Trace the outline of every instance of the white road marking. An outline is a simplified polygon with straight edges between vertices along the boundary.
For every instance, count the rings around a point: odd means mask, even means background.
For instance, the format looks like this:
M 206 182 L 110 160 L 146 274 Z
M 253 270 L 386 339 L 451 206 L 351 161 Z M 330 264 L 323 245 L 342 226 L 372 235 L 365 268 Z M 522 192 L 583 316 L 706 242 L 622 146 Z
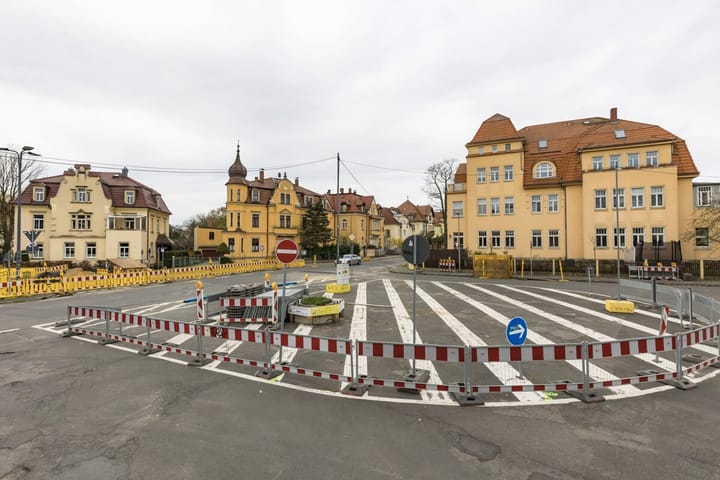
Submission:
M 409 344 L 413 344 L 413 321 L 409 316 L 405 307 L 390 280 L 384 279 L 383 283 L 392 307 L 393 314 L 394 314 L 403 343 Z M 428 370 L 430 374 L 428 383 L 433 384 L 441 384 L 443 383 L 439 375 L 432 362 L 424 360 L 416 360 L 416 369 Z M 445 392 L 441 392 L 422 390 L 420 392 L 421 398 L 428 401 L 442 403 L 456 403 L 447 397 Z M 423 342 L 419 334 L 416 331 L 415 338 L 415 344 L 422 344 Z M 413 361 L 411 358 L 409 362 L 411 366 Z
M 10 333 L 13 332 L 18 331 L 21 329 L 19 328 L 12 328 L 14 329 L 0 330 L 0 334 Z
M 367 299 L 367 282 L 357 283 L 357 290 L 349 334 L 349 339 L 364 341 L 367 339 L 367 309 L 366 305 Z M 367 375 L 367 356 L 358 356 L 357 375 Z M 347 377 L 352 376 L 351 360 L 352 354 L 346 355 L 344 367 L 343 375 Z M 341 382 L 341 391 L 349 384 L 346 382 Z
M 465 284 L 469 287 L 509 303 L 515 306 L 540 316 L 566 328 L 572 330 L 599 341 L 615 341 L 616 339 L 580 325 L 520 301 L 475 285 Z M 592 378 L 602 380 L 616 380 L 619 378 L 608 371 L 597 366 L 594 362 L 590 362 L 589 367 L 589 374 Z M 543 336 L 536 333 L 531 330 L 527 333 L 527 338 L 535 344 L 552 344 L 556 343 Z M 625 395 L 636 394 L 639 389 L 632 385 L 623 385 L 610 388 L 614 392 Z M 581 360 L 567 360 L 566 362 L 581 372 L 583 369 Z

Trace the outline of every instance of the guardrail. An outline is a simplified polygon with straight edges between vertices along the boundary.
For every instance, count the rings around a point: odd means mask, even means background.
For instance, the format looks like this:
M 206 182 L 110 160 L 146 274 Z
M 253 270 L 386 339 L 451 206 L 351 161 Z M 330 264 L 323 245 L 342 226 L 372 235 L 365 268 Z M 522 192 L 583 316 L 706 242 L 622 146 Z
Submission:
M 261 368 L 266 379 L 280 373 L 309 376 L 349 384 L 351 390 L 364 386 L 385 387 L 406 390 L 426 390 L 453 393 L 459 401 L 481 403 L 474 397 L 479 394 L 528 392 L 566 392 L 585 401 L 599 401 L 603 389 L 653 382 L 664 382 L 685 390 L 695 385 L 684 376 L 720 362 L 720 323 L 716 322 L 691 330 L 672 334 L 622 340 L 582 342 L 577 343 L 516 346 L 488 346 L 415 344 L 322 337 L 276 331 L 245 328 L 229 324 L 210 324 L 165 320 L 120 312 L 112 308 L 68 306 L 66 336 L 85 335 L 98 337 L 102 343 L 123 342 L 142 347 L 141 354 L 162 351 L 191 357 L 191 365 L 202 365 L 212 360 Z M 391 362 L 399 360 L 443 362 L 456 377 L 454 382 L 435 383 L 407 381 L 359 373 L 360 357 L 371 358 Z M 558 371 L 557 367 L 546 369 L 550 374 L 540 373 L 542 369 L 533 368 L 532 379 L 522 376 L 524 381 L 500 384 L 473 384 L 472 379 L 484 366 L 493 371 L 493 365 L 514 363 L 519 366 L 547 362 L 565 362 L 564 372 L 575 374 L 571 380 L 548 377 Z M 274 347 L 282 360 L 283 347 L 345 356 L 350 366 L 351 375 L 271 361 Z M 654 367 L 621 377 L 610 376 L 599 366 L 603 361 L 632 356 Z M 264 345 L 265 359 L 250 359 L 234 356 L 221 350 L 228 341 Z M 173 344 L 170 339 L 152 341 L 151 335 L 156 338 L 179 333 L 194 337 L 198 348 L 190 349 Z M 691 348 L 711 355 L 705 356 L 687 352 Z M 718 303 L 705 302 L 714 312 Z M 717 347 L 706 345 L 717 339 Z M 384 372 L 398 370 L 390 366 Z
M 69 277 L 62 275 L 58 277 L 37 279 L 12 280 L 0 283 L 0 298 L 7 298 L 46 294 L 66 294 L 84 290 L 109 288 L 169 282 L 181 280 L 190 280 L 267 270 L 281 269 L 284 265 L 273 259 L 266 259 L 224 264 L 217 264 L 169 269 L 97 275 L 85 275 Z M 303 259 L 290 264 L 291 268 L 306 266 Z

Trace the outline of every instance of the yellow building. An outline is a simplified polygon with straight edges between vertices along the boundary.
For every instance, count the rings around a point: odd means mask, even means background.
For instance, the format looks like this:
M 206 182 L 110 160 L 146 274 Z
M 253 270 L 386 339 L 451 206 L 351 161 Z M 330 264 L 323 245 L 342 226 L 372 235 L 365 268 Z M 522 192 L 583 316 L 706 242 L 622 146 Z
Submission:
M 161 250 L 172 246 L 168 237 L 170 211 L 158 192 L 130 178 L 126 168 L 121 172 L 96 172 L 87 164 L 79 164 L 57 176 L 33 179 L 22 192 L 22 230 L 37 232 L 35 247 L 30 254 L 31 259 L 49 261 L 96 262 L 121 258 L 126 266 L 129 260 L 146 263 L 154 263 L 159 259 Z M 29 240 L 23 236 L 21 246 L 24 251 L 29 245 Z
M 341 245 L 352 246 L 354 251 L 364 255 L 373 255 L 375 249 L 384 249 L 384 221 L 379 208 L 372 195 L 358 195 L 356 191 L 349 188 L 347 192 L 341 187 L 339 193 L 333 194 L 329 189 L 325 196 L 326 205 L 334 212 L 330 215 L 331 227 L 335 229 L 335 234 L 339 239 Z M 337 211 L 337 223 L 335 213 Z
M 620 119 L 614 107 L 609 118 L 595 117 L 530 126 L 517 130 L 509 118 L 496 114 L 484 121 L 471 141 L 467 145 L 466 163 L 459 165 L 448 191 L 448 201 L 452 218 L 448 219 L 449 243 L 471 251 L 503 252 L 522 257 L 589 259 L 613 259 L 617 257 L 616 246 L 621 247 L 623 257 L 633 255 L 633 247 L 644 248 L 644 257 L 651 250 L 665 258 L 670 258 L 671 242 L 682 241 L 682 251 L 686 259 L 694 258 L 694 244 L 683 238 L 693 211 L 693 193 L 692 180 L 698 172 L 684 140 L 658 126 Z
M 218 229 L 199 227 L 194 230 L 194 248 L 208 255 L 214 255 L 219 244 L 224 243 L 229 249 L 229 258 L 262 258 L 274 255 L 275 244 L 283 239 L 290 239 L 300 245 L 301 239 L 303 217 L 308 207 L 324 201 L 322 195 L 300 186 L 298 177 L 292 181 L 288 180 L 286 175 L 266 178 L 264 170 L 260 169 L 258 177 L 248 181 L 246 167 L 242 164 L 238 146 L 235 160 L 228 170 L 229 179 L 226 183 L 226 224 L 224 229 Z

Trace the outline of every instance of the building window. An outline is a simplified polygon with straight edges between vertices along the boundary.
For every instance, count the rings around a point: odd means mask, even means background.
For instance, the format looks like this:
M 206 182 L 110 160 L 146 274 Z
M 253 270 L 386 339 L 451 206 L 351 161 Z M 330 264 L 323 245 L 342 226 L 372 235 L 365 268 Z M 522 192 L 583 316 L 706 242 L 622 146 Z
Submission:
M 45 198 L 45 187 L 34 187 L 33 190 L 33 200 L 37 202 L 43 202 Z
M 535 178 L 549 178 L 554 177 L 554 169 L 552 164 L 548 162 L 540 162 L 535 168 Z
M 129 253 L 130 248 L 128 242 L 120 242 L 119 245 L 119 257 L 122 258 L 127 258 L 130 256 Z
M 514 198 L 512 197 L 505 197 L 504 200 L 504 211 L 505 215 L 510 215 L 514 214 Z
M 499 231 L 492 231 L 491 234 L 491 243 L 493 248 L 500 248 L 501 244 L 501 232 Z
M 464 237 L 462 232 L 455 232 L 453 235 L 453 245 L 454 245 L 456 249 L 463 249 L 464 247 Z
M 487 202 L 485 198 L 478 198 L 477 201 L 477 213 L 480 217 L 481 216 L 487 215 Z
M 43 230 L 44 228 L 44 215 L 42 214 L 34 214 L 33 217 L 33 229 L 36 230 Z
M 453 201 L 453 217 L 462 217 L 463 215 L 463 202 L 461 201 Z
M 505 165 L 504 168 L 504 181 L 512 181 L 514 178 L 514 172 L 513 165 Z
M 341 229 L 343 230 L 347 230 L 348 226 L 348 222 L 347 219 L 342 219 L 341 224 Z
M 627 155 L 627 167 L 630 168 L 639 168 L 639 154 L 637 153 L 630 153 L 628 154 Z
M 625 239 L 625 228 L 623 227 L 618 228 L 614 228 L 613 230 L 614 238 L 614 242 L 615 248 L 624 248 L 626 244 Z M 619 230 L 619 235 L 618 233 Z
M 709 247 L 709 228 L 695 228 L 695 247 Z
M 661 187 L 651 187 L 651 207 L 659 208 L 664 206 L 664 187 L 660 186 Z
M 74 242 L 65 242 L 64 245 L 64 258 L 74 258 L 75 256 L 75 246 Z
M 281 214 L 280 217 L 280 228 L 291 228 L 291 215 L 289 214 Z
M 78 202 L 85 203 L 90 202 L 90 192 L 84 187 L 79 187 L 72 190 L 72 202 Z
M 555 213 L 559 212 L 559 198 L 558 194 L 549 194 L 548 197 L 548 212 Z
M 215 238 L 215 232 L 211 232 L 213 231 L 209 232 L 209 240 L 214 240 Z
M 592 159 L 592 170 L 602 170 L 603 168 L 603 157 L 601 156 L 593 156 Z
M 539 195 L 532 195 L 531 198 L 531 213 L 541 213 L 541 196 Z
M 135 203 L 135 191 L 133 190 L 126 190 L 124 193 L 125 204 L 130 205 L 134 205 Z
M 252 223 L 251 224 L 253 228 L 259 228 L 260 226 L 260 214 L 258 213 L 252 213 L 251 221 Z
M 699 207 L 706 207 L 711 206 L 712 202 L 712 186 L 697 186 L 697 201 L 696 205 Z
M 507 143 L 509 144 L 505 144 L 505 151 L 511 151 L 511 144 Z
M 538 147 L 539 149 L 543 149 L 547 148 L 548 144 L 548 140 L 546 138 L 542 138 L 538 140 Z
M 595 199 L 595 209 L 607 209 L 606 194 L 606 189 L 597 189 L 594 191 Z
M 622 188 L 617 190 L 613 188 L 613 196 L 612 200 L 613 208 L 615 209 L 619 208 L 620 209 L 625 209 L 625 190 L 626 189 Z
M 258 238 L 252 238 L 251 241 L 251 251 L 253 252 L 257 252 L 261 251 L 260 244 L 260 239 Z
M 486 168 L 478 168 L 476 171 L 476 179 L 477 183 L 486 183 Z
M 644 188 L 642 187 L 631 188 L 631 208 L 644 208 Z
M 499 182 L 499 167 L 491 167 L 490 170 L 490 182 L 494 183 L 495 182 Z
M 254 203 L 259 203 L 259 191 L 255 190 L 252 190 L 251 193 L 251 202 Z
M 91 230 L 91 214 L 71 214 L 71 230 Z
M 232 214 L 227 215 L 229 216 L 229 226 L 231 227 L 235 226 L 233 224 L 233 218 Z
M 664 227 L 651 227 L 651 235 L 652 245 L 660 247 L 664 246 Z
M 514 230 L 506 230 L 505 233 L 505 247 L 508 248 L 514 248 L 515 244 L 515 241 Z
M 85 257 L 88 258 L 96 258 L 97 254 L 97 250 L 96 243 L 94 242 L 88 242 L 87 244 L 86 242 Z
M 646 166 L 651 167 L 658 167 L 658 152 L 656 151 L 649 151 L 647 152 L 646 153 Z
M 491 148 L 492 152 L 497 152 L 498 148 L 496 144 L 494 145 L 492 145 Z
M 280 203 L 282 204 L 289 205 L 290 203 L 290 199 L 291 197 L 289 193 L 281 193 L 280 196 Z
M 127 230 L 135 230 L 136 228 L 136 218 L 132 217 L 126 217 L 122 220 L 124 220 L 124 229 Z
M 541 248 L 542 246 L 542 234 L 541 230 L 532 230 L 531 243 L 531 247 L 534 248 Z
M 479 146 L 478 149 L 478 153 L 480 154 L 484 154 L 484 146 Z
M 488 244 L 487 239 L 487 231 L 479 231 L 478 234 L 478 248 L 487 248 Z
M 608 244 L 607 233 L 607 228 L 596 228 L 595 235 L 595 246 L 598 248 L 607 248 Z
M 617 154 L 614 154 L 609 156 L 609 165 L 610 169 L 619 169 L 620 167 L 621 155 Z
M 41 243 L 36 243 L 34 247 L 32 252 L 32 256 L 35 258 L 43 258 L 44 253 L 43 244 Z
M 633 227 L 632 230 L 632 236 L 633 246 L 635 247 L 636 246 L 643 245 L 645 241 L 645 236 L 644 227 Z
M 498 198 L 491 198 L 491 215 L 499 215 L 500 213 L 500 199 Z
M 559 230 L 555 229 L 550 229 L 548 235 L 548 243 L 550 248 L 559 248 Z
M 231 253 L 235 251 L 235 238 L 231 238 L 233 237 L 229 238 L 228 239 L 228 249 Z

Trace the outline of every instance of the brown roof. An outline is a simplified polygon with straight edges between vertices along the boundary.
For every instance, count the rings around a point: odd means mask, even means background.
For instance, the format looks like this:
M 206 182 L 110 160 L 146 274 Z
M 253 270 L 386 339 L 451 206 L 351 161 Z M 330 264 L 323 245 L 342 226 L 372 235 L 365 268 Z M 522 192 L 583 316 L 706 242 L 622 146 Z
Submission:
M 375 203 L 374 196 L 370 195 L 360 195 L 354 192 L 335 194 L 328 191 L 325 195 L 326 200 L 334 212 L 336 205 L 336 199 L 339 199 L 339 203 L 337 207 L 340 213 L 368 213 L 372 204 Z M 347 211 L 343 212 L 342 207 L 343 204 L 347 204 Z
M 535 125 L 525 127 L 515 133 L 524 143 L 525 162 L 524 175 L 524 186 L 529 187 L 536 187 L 561 183 L 578 183 L 582 182 L 581 152 L 590 149 L 607 149 L 652 143 L 673 142 L 672 163 L 678 167 L 678 177 L 693 177 L 699 174 L 685 141 L 659 126 L 620 119 L 613 120 L 602 117 L 585 118 Z M 512 123 L 501 115 L 497 114 L 484 122 L 469 145 L 473 143 L 506 140 L 512 133 L 509 129 Z M 554 178 L 540 179 L 533 178 L 534 165 L 542 161 L 549 161 L 555 164 L 558 173 Z M 467 167 L 465 163 L 459 165 L 455 175 L 455 183 L 465 183 L 467 178 Z M 619 129 L 625 130 L 625 138 L 616 138 L 615 133 Z M 540 149 L 539 142 L 542 138 L 548 142 L 546 147 Z
M 484 121 L 469 144 L 471 144 L 513 139 L 517 139 L 519 135 L 512 122 L 508 117 L 496 113 L 496 114 Z
M 86 174 L 90 177 L 100 178 L 104 196 L 110 199 L 113 207 L 128 207 L 124 202 L 124 194 L 126 190 L 134 190 L 136 194 L 135 202 L 132 207 L 155 209 L 170 214 L 170 211 L 159 192 L 133 179 L 122 173 L 90 171 Z M 56 196 L 59 186 L 66 176 L 74 176 L 78 173 L 74 170 L 69 168 L 62 175 L 33 179 L 23 191 L 22 196 L 22 203 L 28 205 L 50 205 L 50 198 Z M 46 188 L 44 202 L 34 202 L 33 187 L 43 186 Z
M 255 177 L 255 180 L 247 182 L 248 188 L 247 198 L 242 201 L 249 203 L 257 203 L 265 205 L 269 204 L 275 191 L 283 179 L 287 180 L 287 177 L 264 177 L 264 175 L 260 178 Z M 294 191 L 290 193 L 297 197 L 294 199 L 302 205 L 305 205 L 305 196 L 321 198 L 322 195 L 299 185 L 299 181 L 296 177 L 293 187 Z M 255 190 L 259 192 L 259 202 L 252 202 L 252 191 Z
M 382 217 L 384 220 L 384 225 L 395 225 L 395 224 L 399 225 L 399 221 L 398 223 L 393 214 L 393 213 L 392 209 L 388 208 L 381 208 L 380 213 Z

